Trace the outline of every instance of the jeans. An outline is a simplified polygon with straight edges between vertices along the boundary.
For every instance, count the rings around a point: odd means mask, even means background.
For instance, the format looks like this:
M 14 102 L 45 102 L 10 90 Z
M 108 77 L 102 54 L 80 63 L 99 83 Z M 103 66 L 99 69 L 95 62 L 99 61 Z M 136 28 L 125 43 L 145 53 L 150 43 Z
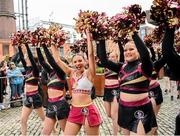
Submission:
M 10 84 L 11 92 L 11 100 L 12 98 L 13 97 L 17 97 L 18 96 L 19 97 L 23 92 L 22 91 L 23 83 L 19 84 Z

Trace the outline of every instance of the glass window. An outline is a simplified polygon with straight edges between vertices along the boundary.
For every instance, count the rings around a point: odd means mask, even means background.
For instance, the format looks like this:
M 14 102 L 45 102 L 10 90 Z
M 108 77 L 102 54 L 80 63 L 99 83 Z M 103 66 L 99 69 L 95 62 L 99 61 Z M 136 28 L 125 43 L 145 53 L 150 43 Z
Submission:
M 7 44 L 3 44 L 3 56 L 10 54 L 9 53 L 9 45 Z

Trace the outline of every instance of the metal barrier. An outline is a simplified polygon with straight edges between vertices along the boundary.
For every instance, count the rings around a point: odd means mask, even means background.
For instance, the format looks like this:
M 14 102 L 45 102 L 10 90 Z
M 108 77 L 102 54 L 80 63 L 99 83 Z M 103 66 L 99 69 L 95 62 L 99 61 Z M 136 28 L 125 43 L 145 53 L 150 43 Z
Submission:
M 17 103 L 22 103 L 22 102 L 24 98 L 23 96 L 22 99 L 11 100 L 11 91 L 9 79 L 7 76 L 3 76 L 5 77 L 0 77 L 0 88 L 1 86 L 0 90 L 1 89 L 0 93 L 2 93 L 1 95 L 3 95 L 3 100 L 3 104 L 5 108 L 6 109 L 12 107 L 12 104 Z M 8 94 L 4 95 L 3 94 L 4 89 L 3 91 L 3 83 L 2 79 L 7 79 L 7 84 L 5 89 L 7 93 Z M 19 106 L 23 104 L 18 104 Z

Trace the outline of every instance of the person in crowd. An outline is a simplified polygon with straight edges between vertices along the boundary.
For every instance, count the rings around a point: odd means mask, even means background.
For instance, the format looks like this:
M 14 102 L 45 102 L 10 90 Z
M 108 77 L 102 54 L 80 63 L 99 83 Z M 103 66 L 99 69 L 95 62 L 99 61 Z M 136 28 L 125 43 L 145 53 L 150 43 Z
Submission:
M 116 73 L 108 69 L 105 69 L 105 84 L 103 100 L 104 100 L 104 106 L 106 110 L 106 112 L 109 118 L 110 117 L 111 117 L 113 124 L 113 134 L 116 135 L 117 135 L 118 129 L 117 118 L 118 120 L 118 99 L 117 99 L 119 96 L 119 86 L 118 77 L 118 73 Z M 118 60 L 118 55 L 115 53 L 113 52 L 109 54 L 109 60 L 114 61 L 112 62 L 117 62 Z
M 118 131 L 118 126 L 117 122 L 118 118 L 118 104 L 119 92 L 119 88 L 118 73 L 116 73 L 106 68 L 105 71 L 105 85 L 103 98 L 104 104 L 105 109 L 108 116 L 109 117 L 112 119 L 113 125 L 113 135 L 117 135 Z M 109 60 L 116 63 L 118 62 L 118 54 L 114 52 L 112 52 L 107 56 L 109 56 Z M 119 62 L 121 63 L 125 62 L 124 61 L 123 47 L 120 42 L 118 42 L 118 44 L 120 52 L 120 57 Z M 97 64 L 103 67 L 103 65 L 100 63 Z M 97 53 L 98 55 L 98 52 Z
M 32 53 L 28 45 L 26 44 L 25 46 L 27 50 L 28 58 L 24 55 L 26 53 L 23 53 L 21 45 L 19 46 L 18 47 L 21 63 L 22 63 L 24 68 L 26 72 L 25 79 L 25 97 L 24 103 L 22 108 L 21 119 L 21 131 L 22 135 L 26 135 L 27 131 L 27 123 L 29 116 L 31 113 L 33 109 L 35 109 L 41 119 L 44 121 L 45 117 L 44 112 L 42 106 L 42 100 L 38 92 L 39 73 L 39 69 L 35 61 Z M 23 58 L 26 57 L 25 59 Z
M 180 58 L 179 54 L 175 51 L 174 44 L 174 38 L 175 28 L 171 28 L 167 27 L 166 28 L 164 39 L 162 45 L 162 52 L 163 56 L 166 60 L 167 64 L 169 68 L 172 73 L 173 77 L 173 79 L 179 80 L 180 78 L 180 70 L 179 72 L 180 66 Z
M 3 79 L 2 81 L 3 77 L 1 71 L 0 74 L 0 111 L 5 108 L 3 104 L 3 85 L 2 87 L 3 83 Z
M 178 135 L 176 136 L 180 135 L 180 113 L 176 116 L 175 121 L 175 135 Z
M 177 81 L 177 88 L 178 94 L 177 95 L 177 99 L 180 99 L 180 81 Z
M 22 90 L 24 79 L 22 72 L 23 70 L 18 67 L 17 68 L 14 62 L 10 62 L 9 65 L 9 69 L 7 71 L 7 76 L 9 79 L 11 91 L 11 97 L 10 97 L 12 101 L 17 99 L 21 98 L 23 93 L 22 91 L 23 89 Z
M 153 46 L 150 46 L 149 48 L 151 56 L 151 59 L 153 62 L 154 67 L 153 70 L 150 80 L 149 91 L 149 96 L 151 99 L 151 100 L 156 117 L 160 109 L 161 105 L 163 102 L 163 97 L 161 88 L 159 82 L 157 80 L 159 73 L 160 70 L 166 63 L 165 59 L 161 56 L 159 54 L 158 59 L 159 60 L 156 60 L 156 56 Z M 156 122 L 154 122 L 152 126 L 153 127 L 152 132 L 152 134 L 157 135 L 157 131 L 158 127 Z
M 167 84 L 166 87 L 167 85 L 167 90 L 164 90 L 170 94 L 170 98 L 172 102 L 174 99 L 174 95 L 177 90 L 177 83 L 176 85 L 177 78 L 176 77 L 171 70 L 168 65 L 165 65 L 165 77 L 166 75 L 165 80 Z
M 56 122 L 57 121 L 59 122 L 60 128 L 64 131 L 67 119 L 69 114 L 70 108 L 69 104 L 68 104 L 63 95 L 64 95 L 64 91 L 65 87 L 66 79 L 64 71 L 57 65 L 53 57 L 47 47 L 44 44 L 43 48 L 48 62 L 48 64 L 45 60 L 41 52 L 40 48 L 36 48 L 39 61 L 41 65 L 48 74 L 49 80 L 48 85 L 47 83 L 48 91 L 47 89 L 48 97 L 48 102 L 46 110 L 46 115 L 42 132 L 43 135 L 50 135 L 53 129 Z
M 149 86 L 150 81 L 149 78 L 151 77 L 153 66 L 152 62 L 150 58 L 149 53 L 146 47 L 140 38 L 137 32 L 134 32 L 132 36 L 132 40 L 125 44 L 124 49 L 124 57 L 125 61 L 124 65 L 115 63 L 109 60 L 107 60 L 105 48 L 105 40 L 96 41 L 98 42 L 97 47 L 99 53 L 99 57 L 102 64 L 107 68 L 119 74 L 120 101 L 119 101 L 118 124 L 120 125 L 122 132 L 123 135 L 134 135 L 132 134 L 140 135 L 151 134 L 152 124 L 157 121 L 156 120 L 151 101 L 150 100 L 148 96 Z
M 169 70 L 170 71 L 168 66 L 166 65 L 168 64 L 165 64 L 164 69 L 164 77 L 163 78 L 165 82 L 165 87 L 164 85 L 165 90 L 164 90 L 166 95 L 167 94 L 170 92 L 170 81 L 169 74 L 170 76 L 169 72 L 170 74 Z
M 180 70 L 179 72 L 180 66 L 180 57 L 176 51 L 175 50 L 174 46 L 175 32 L 175 28 L 172 28 L 166 27 L 166 29 L 163 42 L 162 47 L 162 52 L 163 56 L 166 60 L 168 66 L 172 74 L 174 80 L 179 81 L 180 79 Z M 180 135 L 180 113 L 178 113 L 177 117 L 176 115 L 175 131 L 175 135 Z M 174 85 L 175 87 L 175 84 Z
M 72 63 L 74 66 L 74 68 L 71 68 L 59 59 L 58 49 L 54 46 L 50 46 L 52 47 L 52 53 L 57 62 L 57 63 L 67 75 L 70 75 L 70 80 L 72 88 L 72 105 L 68 118 L 65 129 L 64 135 L 77 135 L 77 134 L 82 126 L 83 124 L 87 135 L 99 135 L 99 127 L 102 122 L 100 115 L 98 110 L 94 104 L 91 98 L 91 93 L 93 85 L 93 83 L 95 75 L 95 61 L 93 47 L 92 42 L 92 38 L 89 31 L 87 29 L 86 31 L 87 39 L 88 55 L 88 59 L 89 65 L 88 69 L 85 69 L 85 60 L 82 55 L 78 54 L 74 55 L 72 59 Z
M 8 67 L 7 66 L 7 62 L 5 60 L 1 62 L 1 69 L 0 67 L 1 76 L 3 77 L 2 80 L 2 85 L 3 95 L 7 95 L 9 93 L 6 92 L 7 82 L 6 75 Z

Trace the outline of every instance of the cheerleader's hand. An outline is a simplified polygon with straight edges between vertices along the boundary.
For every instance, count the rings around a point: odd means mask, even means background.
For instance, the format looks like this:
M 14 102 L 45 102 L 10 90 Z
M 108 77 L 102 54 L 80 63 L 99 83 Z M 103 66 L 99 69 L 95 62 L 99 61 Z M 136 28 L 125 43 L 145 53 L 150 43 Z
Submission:
M 91 32 L 88 30 L 90 29 L 86 29 L 85 34 L 86 32 L 87 40 L 93 41 L 91 40 L 93 40 Z

